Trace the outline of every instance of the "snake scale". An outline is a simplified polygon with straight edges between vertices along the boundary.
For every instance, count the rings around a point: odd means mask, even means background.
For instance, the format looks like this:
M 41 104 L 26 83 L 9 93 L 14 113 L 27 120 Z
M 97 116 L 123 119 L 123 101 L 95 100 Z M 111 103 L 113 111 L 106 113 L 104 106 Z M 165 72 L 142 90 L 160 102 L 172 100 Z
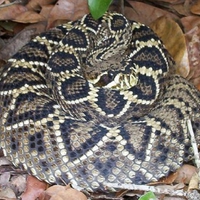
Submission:
M 190 136 L 186 121 L 191 119 L 196 139 L 199 143 L 200 131 L 200 93 L 190 83 L 180 76 L 174 74 L 174 62 L 160 40 L 152 30 L 146 26 L 137 22 L 128 20 L 121 14 L 107 12 L 100 19 L 95 20 L 88 14 L 79 20 L 61 25 L 46 32 L 35 38 L 26 45 L 8 61 L 0 76 L 0 129 L 1 147 L 6 155 L 15 165 L 23 168 L 33 175 L 52 184 L 65 184 L 70 183 L 75 187 L 80 187 L 90 191 L 109 191 L 118 189 L 106 187 L 107 183 L 132 184 L 145 184 L 159 179 L 178 169 L 183 163 L 193 158 Z

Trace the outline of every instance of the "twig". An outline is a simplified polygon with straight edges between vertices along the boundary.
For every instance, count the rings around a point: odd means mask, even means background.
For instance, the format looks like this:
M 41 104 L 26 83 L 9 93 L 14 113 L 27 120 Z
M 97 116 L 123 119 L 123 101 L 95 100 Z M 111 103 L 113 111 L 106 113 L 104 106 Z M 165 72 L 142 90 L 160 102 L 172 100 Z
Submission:
M 159 188 L 159 186 L 156 187 L 152 186 L 144 185 L 128 184 L 109 183 L 105 183 L 105 187 L 106 186 L 110 188 L 124 189 L 131 190 L 149 191 L 151 191 L 158 194 L 166 194 L 172 196 L 186 197 L 187 196 L 187 192 L 186 192 L 182 190 L 175 190 Z
M 188 130 L 190 134 L 191 138 L 191 144 L 193 149 L 195 161 L 197 167 L 199 171 L 198 173 L 198 178 L 200 181 L 200 170 L 199 170 L 200 168 L 200 158 L 199 156 L 197 143 L 195 138 L 194 133 L 191 122 L 191 120 L 187 120 L 187 124 Z M 200 188 L 200 185 L 199 186 Z

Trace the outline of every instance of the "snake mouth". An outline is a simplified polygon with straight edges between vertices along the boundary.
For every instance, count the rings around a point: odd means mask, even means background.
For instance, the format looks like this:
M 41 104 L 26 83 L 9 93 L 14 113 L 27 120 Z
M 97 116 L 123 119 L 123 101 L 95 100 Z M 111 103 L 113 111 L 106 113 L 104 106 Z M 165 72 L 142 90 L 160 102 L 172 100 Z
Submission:
M 102 74 L 98 76 L 94 79 L 90 80 L 87 80 L 92 83 L 95 87 L 100 87 L 113 89 L 118 90 L 127 90 L 131 88 L 137 84 L 138 80 L 138 79 L 135 75 L 135 70 L 131 69 L 131 73 L 127 74 L 121 72 L 116 74 L 115 74 L 111 72 L 107 72 L 101 73 Z
M 121 90 L 127 90 L 131 88 L 136 85 L 138 80 L 137 81 L 137 77 L 136 77 L 132 74 L 126 74 L 120 73 L 116 75 L 113 81 L 112 81 L 103 87 L 108 88 L 109 88 Z

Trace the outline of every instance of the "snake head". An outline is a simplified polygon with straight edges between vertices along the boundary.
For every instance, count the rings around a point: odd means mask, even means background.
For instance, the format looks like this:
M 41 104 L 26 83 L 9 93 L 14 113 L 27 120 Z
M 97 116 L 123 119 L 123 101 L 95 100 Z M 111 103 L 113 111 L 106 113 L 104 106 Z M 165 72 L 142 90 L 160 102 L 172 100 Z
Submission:
M 138 80 L 134 69 L 132 68 L 130 72 L 128 73 L 118 72 L 110 71 L 104 72 L 100 74 L 95 78 L 87 80 L 91 83 L 96 87 L 101 87 L 113 89 L 118 90 L 127 90 L 131 88 L 137 84 Z

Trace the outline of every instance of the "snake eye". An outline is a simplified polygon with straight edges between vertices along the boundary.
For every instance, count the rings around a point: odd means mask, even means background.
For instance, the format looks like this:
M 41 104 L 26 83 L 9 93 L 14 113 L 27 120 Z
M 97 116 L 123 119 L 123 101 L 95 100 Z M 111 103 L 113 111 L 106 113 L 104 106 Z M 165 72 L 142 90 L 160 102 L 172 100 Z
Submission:
M 111 80 L 113 79 L 114 75 L 112 71 L 108 71 L 108 75 L 107 73 L 108 77 L 108 79 Z

